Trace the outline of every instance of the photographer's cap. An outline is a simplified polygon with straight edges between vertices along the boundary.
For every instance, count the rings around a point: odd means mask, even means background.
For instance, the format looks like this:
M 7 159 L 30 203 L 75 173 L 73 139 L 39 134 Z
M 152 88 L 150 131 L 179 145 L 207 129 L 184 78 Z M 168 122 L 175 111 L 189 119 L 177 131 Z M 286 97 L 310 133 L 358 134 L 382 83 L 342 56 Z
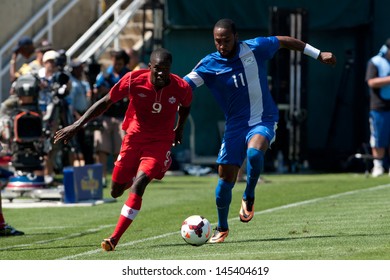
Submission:
M 33 42 L 31 38 L 27 36 L 24 36 L 20 38 L 18 42 L 17 46 L 16 46 L 11 50 L 14 52 L 18 51 L 21 47 L 26 46 L 33 45 Z
M 57 59 L 59 55 L 58 52 L 54 51 L 55 50 L 50 50 L 46 52 L 45 52 L 42 59 L 43 63 L 47 62 L 49 60 L 55 60 Z
M 45 40 L 41 41 L 41 42 L 37 48 L 36 46 L 36 51 L 39 52 L 45 53 L 46 51 L 53 50 L 53 47 L 50 41 L 46 40 Z

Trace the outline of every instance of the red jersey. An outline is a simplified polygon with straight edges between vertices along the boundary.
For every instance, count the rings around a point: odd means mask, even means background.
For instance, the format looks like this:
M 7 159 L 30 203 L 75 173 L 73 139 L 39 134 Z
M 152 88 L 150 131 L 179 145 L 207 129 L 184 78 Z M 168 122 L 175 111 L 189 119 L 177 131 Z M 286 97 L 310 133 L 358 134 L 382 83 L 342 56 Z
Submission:
M 187 107 L 192 103 L 192 90 L 188 83 L 178 76 L 170 73 L 170 84 L 159 90 L 155 90 L 153 85 L 150 81 L 150 70 L 145 69 L 128 72 L 110 91 L 110 100 L 114 102 L 118 101 L 125 97 L 128 97 L 129 103 L 122 126 L 122 128 L 129 135 L 135 136 L 139 139 L 162 140 L 174 141 L 174 129 L 176 121 L 176 115 L 179 105 Z

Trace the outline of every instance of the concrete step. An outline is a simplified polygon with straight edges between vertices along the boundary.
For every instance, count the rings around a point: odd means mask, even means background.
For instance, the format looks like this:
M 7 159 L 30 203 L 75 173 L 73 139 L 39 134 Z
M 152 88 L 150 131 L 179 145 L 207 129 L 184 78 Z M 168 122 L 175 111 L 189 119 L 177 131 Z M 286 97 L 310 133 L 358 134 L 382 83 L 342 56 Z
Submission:
M 132 21 L 138 22 L 142 22 L 143 20 L 144 15 L 145 17 L 146 22 L 153 22 L 153 10 L 149 9 L 146 9 L 145 12 L 145 16 L 143 10 L 141 9 L 142 10 L 138 10 L 132 19 Z
M 121 32 L 121 34 L 134 34 L 142 35 L 143 27 L 143 23 L 141 22 L 129 22 L 123 29 Z M 145 25 L 145 29 L 153 30 L 154 26 L 153 22 L 146 22 Z

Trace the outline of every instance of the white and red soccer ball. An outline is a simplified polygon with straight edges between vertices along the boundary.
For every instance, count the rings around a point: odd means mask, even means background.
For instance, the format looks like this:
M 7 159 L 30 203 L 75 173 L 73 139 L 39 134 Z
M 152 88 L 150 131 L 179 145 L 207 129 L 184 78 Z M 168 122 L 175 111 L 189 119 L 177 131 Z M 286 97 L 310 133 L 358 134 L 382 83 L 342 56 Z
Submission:
M 210 238 L 212 234 L 210 222 L 205 218 L 199 215 L 192 215 L 184 220 L 181 227 L 181 235 L 184 240 L 189 244 L 195 246 L 200 246 L 206 243 Z

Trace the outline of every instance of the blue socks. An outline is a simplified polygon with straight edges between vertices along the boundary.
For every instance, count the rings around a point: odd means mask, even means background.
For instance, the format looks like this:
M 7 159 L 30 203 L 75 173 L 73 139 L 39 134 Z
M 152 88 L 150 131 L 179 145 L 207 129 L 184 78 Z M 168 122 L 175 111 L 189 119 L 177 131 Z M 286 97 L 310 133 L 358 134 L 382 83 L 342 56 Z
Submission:
M 255 198 L 255 188 L 257 184 L 260 174 L 263 169 L 264 163 L 264 152 L 250 147 L 247 151 L 247 185 L 243 195 L 243 199 L 251 198 Z M 215 190 L 216 201 L 218 216 L 218 226 L 224 229 L 228 229 L 228 221 L 229 207 L 232 200 L 232 190 L 235 184 L 236 183 L 229 183 L 219 178 L 218 184 Z
M 220 227 L 224 229 L 228 229 L 228 218 L 229 208 L 232 198 L 232 187 L 233 189 L 235 183 L 230 183 L 226 182 L 221 179 L 219 179 L 218 184 L 215 191 L 216 201 L 218 216 L 218 227 Z
M 256 197 L 255 196 L 255 188 L 257 184 L 260 174 L 263 169 L 264 163 L 264 153 L 263 151 L 252 148 L 248 148 L 247 153 L 247 183 L 246 188 L 243 195 L 243 199 L 252 198 Z

